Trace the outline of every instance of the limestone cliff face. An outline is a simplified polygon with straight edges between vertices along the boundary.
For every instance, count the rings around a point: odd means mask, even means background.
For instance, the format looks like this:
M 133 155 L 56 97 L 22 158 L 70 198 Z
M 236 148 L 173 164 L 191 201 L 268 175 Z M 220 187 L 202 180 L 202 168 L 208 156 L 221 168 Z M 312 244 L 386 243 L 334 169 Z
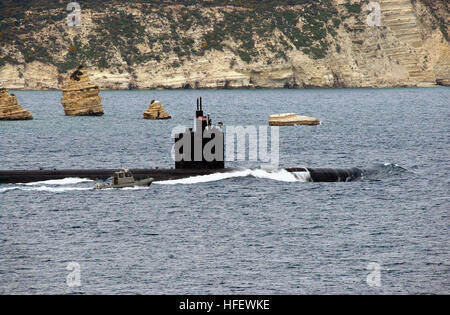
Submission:
M 80 67 L 74 72 L 72 74 L 63 88 L 63 94 L 62 103 L 66 116 L 100 116 L 104 114 L 101 102 L 101 98 L 99 95 L 99 89 L 97 85 L 92 84 L 85 69 Z
M 14 94 L 10 95 L 7 89 L 2 88 L 0 91 L 0 120 L 32 120 L 33 118 L 31 114 L 26 110 L 24 109 L 18 104 L 16 96 Z
M 104 5 L 87 7 L 82 4 L 82 27 L 69 28 L 66 22 L 66 13 L 61 14 L 61 8 L 49 8 L 47 19 L 54 17 L 53 23 L 37 23 L 36 30 L 25 34 L 18 31 L 18 38 L 26 44 L 19 44 L 13 40 L 0 43 L 0 84 L 11 88 L 38 89 L 60 89 L 67 72 L 82 62 L 89 66 L 91 78 L 103 89 L 206 88 L 266 88 L 434 86 L 438 84 L 448 84 L 450 76 L 449 2 L 445 0 L 377 0 L 381 9 L 381 26 L 369 26 L 367 22 L 367 1 L 352 0 L 290 1 L 291 5 L 273 4 L 262 6 L 272 1 L 242 1 L 213 0 L 190 5 L 175 4 L 171 1 L 142 1 L 138 3 L 104 1 Z M 30 10 L 23 15 L 23 21 L 34 22 L 43 14 Z M 14 19 L 21 25 L 21 19 Z

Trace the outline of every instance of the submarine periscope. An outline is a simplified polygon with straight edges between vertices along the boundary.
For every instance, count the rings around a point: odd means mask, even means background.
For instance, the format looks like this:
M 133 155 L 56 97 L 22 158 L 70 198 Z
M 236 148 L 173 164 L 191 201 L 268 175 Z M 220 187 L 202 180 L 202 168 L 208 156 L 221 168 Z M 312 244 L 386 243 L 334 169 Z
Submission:
M 235 168 L 225 168 L 224 149 L 224 134 L 220 127 L 213 126 L 209 115 L 205 116 L 203 112 L 202 98 L 197 99 L 196 122 L 196 130 L 189 128 L 183 132 L 175 135 L 175 143 L 185 137 L 190 137 L 191 151 L 191 157 L 184 154 L 182 150 L 175 151 L 175 169 L 129 169 L 137 180 L 139 180 L 151 177 L 156 181 L 161 181 L 181 179 L 196 176 L 209 175 L 215 173 L 235 172 L 240 170 Z M 0 184 L 11 184 L 37 182 L 51 180 L 57 180 L 67 178 L 84 178 L 94 180 L 105 180 L 112 177 L 114 173 L 119 171 L 119 169 L 76 169 L 58 170 L 0 170 Z M 302 174 L 302 177 L 311 182 L 346 182 L 358 180 L 362 177 L 362 172 L 359 168 L 342 169 L 320 168 L 303 168 L 287 168 L 286 171 L 296 174 Z M 196 140 L 195 134 L 199 129 L 203 133 L 207 129 L 215 137 L 219 137 L 218 141 L 222 147 L 213 149 L 218 149 L 219 157 L 212 160 L 208 159 L 203 156 L 203 149 L 201 158 L 194 158 L 194 147 Z M 203 137 L 202 148 L 208 143 Z

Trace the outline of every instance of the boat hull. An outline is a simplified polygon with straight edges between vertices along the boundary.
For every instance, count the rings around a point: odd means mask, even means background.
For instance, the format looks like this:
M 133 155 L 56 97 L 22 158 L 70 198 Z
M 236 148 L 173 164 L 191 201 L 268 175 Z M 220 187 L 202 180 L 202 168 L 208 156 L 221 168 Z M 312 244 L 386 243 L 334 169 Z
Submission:
M 95 189 L 117 189 L 135 187 L 141 187 L 150 186 L 154 180 L 153 178 L 149 178 L 141 180 L 133 182 L 135 183 L 119 184 L 107 184 L 99 183 L 94 186 Z

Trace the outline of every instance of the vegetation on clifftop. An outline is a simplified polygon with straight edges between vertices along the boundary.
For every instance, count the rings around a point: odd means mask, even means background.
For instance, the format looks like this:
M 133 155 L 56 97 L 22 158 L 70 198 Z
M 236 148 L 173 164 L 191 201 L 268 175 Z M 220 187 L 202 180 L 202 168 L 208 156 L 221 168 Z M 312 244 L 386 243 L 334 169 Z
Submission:
M 155 62 L 175 56 L 179 59 L 173 62 L 174 67 L 185 61 L 213 50 L 229 51 L 246 63 L 258 61 L 261 57 L 269 63 L 279 60 L 286 60 L 290 50 L 299 50 L 315 59 L 325 58 L 331 46 L 332 39 L 337 33 L 337 29 L 343 26 L 346 31 L 353 32 L 344 21 L 353 16 L 359 21 L 363 10 L 360 3 L 352 1 L 345 4 L 346 12 L 339 11 L 331 0 L 189 0 L 152 0 L 129 1 L 79 0 L 83 13 L 81 22 L 88 20 L 88 24 L 77 29 L 69 28 L 66 23 L 66 4 L 58 1 L 34 0 L 15 1 L 7 0 L 0 2 L 0 67 L 6 63 L 20 64 L 39 61 L 57 66 L 60 72 L 65 72 L 81 63 L 100 68 L 111 68 L 132 70 L 134 66 L 149 62 Z
M 195 0 L 177 1 L 175 6 L 173 1 L 136 1 L 132 3 L 120 1 L 79 0 L 83 12 L 89 12 L 93 25 L 88 34 L 78 34 L 66 26 L 67 13 L 65 5 L 56 1 L 28 0 L 19 2 L 7 0 L 0 3 L 0 38 L 1 42 L 0 65 L 7 62 L 20 64 L 35 61 L 40 61 L 57 66 L 60 72 L 64 72 L 80 63 L 84 63 L 101 68 L 120 67 L 115 57 L 119 55 L 128 68 L 149 61 L 158 61 L 172 54 L 177 55 L 180 61 L 204 54 L 208 50 L 230 50 L 242 60 L 248 63 L 258 59 L 261 54 L 272 53 L 275 59 L 283 58 L 287 60 L 286 54 L 292 49 L 302 50 L 315 58 L 322 58 L 326 56 L 329 45 L 326 34 L 337 25 L 331 19 L 337 15 L 336 8 L 327 0 L 319 2 L 315 0 L 288 0 L 284 1 L 260 0 L 233 1 L 229 0 L 219 0 L 205 1 Z M 149 46 L 151 50 L 144 52 L 138 49 L 140 44 Z M 131 14 L 130 9 L 138 10 L 143 14 Z M 191 35 L 196 32 L 201 33 L 200 39 Z M 298 26 L 300 20 L 304 26 Z M 265 49 L 257 48 L 262 45 Z

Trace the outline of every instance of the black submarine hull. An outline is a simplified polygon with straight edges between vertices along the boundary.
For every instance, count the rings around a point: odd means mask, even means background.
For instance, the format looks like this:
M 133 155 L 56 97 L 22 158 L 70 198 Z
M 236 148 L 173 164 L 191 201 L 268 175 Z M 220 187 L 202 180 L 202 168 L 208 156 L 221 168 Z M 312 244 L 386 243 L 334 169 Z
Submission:
M 26 183 L 69 178 L 84 178 L 94 180 L 105 180 L 111 177 L 117 169 L 74 169 L 70 170 L 4 170 L 0 171 L 0 184 L 5 184 Z M 143 178 L 153 177 L 155 181 L 161 181 L 179 179 L 216 173 L 234 172 L 240 170 L 233 168 L 222 168 L 220 169 L 130 169 L 136 180 L 145 179 Z M 293 173 L 307 173 L 306 178 L 312 182 L 341 182 L 352 181 L 360 179 L 362 172 L 358 168 L 344 169 L 316 168 L 286 168 L 287 171 Z

